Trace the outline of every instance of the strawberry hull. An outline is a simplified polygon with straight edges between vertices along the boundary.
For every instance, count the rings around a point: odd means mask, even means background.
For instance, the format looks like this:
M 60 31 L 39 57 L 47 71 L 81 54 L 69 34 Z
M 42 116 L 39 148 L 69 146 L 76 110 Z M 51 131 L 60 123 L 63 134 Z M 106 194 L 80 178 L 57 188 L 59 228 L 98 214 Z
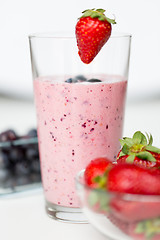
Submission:
M 146 133 L 146 137 L 142 132 L 138 131 L 136 132 L 135 132 L 132 138 L 125 137 L 122 139 L 120 139 L 121 145 L 122 147 L 117 156 L 117 163 L 120 164 L 126 163 L 130 163 L 147 168 L 159 168 L 160 166 L 160 149 L 152 145 L 153 141 L 153 138 L 151 134 L 150 135 Z
M 106 194 L 105 191 L 87 190 L 85 194 L 85 201 L 88 208 L 92 210 L 92 211 L 97 213 L 106 215 L 106 217 L 109 213 L 110 209 L 109 203 L 110 199 L 109 195 Z
M 106 158 L 96 158 L 90 162 L 86 168 L 84 176 L 86 184 L 90 187 L 93 188 L 101 187 L 100 188 L 104 186 L 105 187 L 106 178 L 105 173 L 107 170 L 108 169 L 112 167 L 112 162 Z
M 160 233 L 156 232 L 156 229 L 154 233 L 154 230 L 150 230 L 150 234 L 148 230 L 148 232 L 145 232 L 145 229 L 143 233 L 138 233 L 140 232 L 136 229 L 138 229 L 138 225 L 142 223 L 134 223 L 136 224 L 132 224 L 127 227 L 129 227 L 128 230 L 128 235 L 132 237 L 133 239 L 134 240 L 159 240 L 160 238 Z
M 158 227 L 154 229 L 153 225 L 157 220 L 158 219 L 154 219 L 143 221 L 131 223 L 122 220 L 117 217 L 113 214 L 110 214 L 108 217 L 113 224 L 117 227 L 123 232 L 129 236 L 134 240 L 159 240 L 160 238 L 160 224 L 156 224 Z M 146 227 L 145 225 L 146 223 Z M 148 223 L 148 227 L 147 225 Z M 159 222 L 159 219 L 158 220 Z

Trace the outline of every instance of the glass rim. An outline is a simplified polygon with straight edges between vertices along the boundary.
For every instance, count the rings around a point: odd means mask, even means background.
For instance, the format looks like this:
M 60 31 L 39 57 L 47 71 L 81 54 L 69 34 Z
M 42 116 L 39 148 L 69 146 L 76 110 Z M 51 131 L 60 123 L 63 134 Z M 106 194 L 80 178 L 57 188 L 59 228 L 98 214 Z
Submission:
M 40 32 L 29 34 L 28 37 L 30 39 L 36 38 L 41 39 L 53 39 L 51 38 L 56 39 L 75 39 L 75 33 L 71 32 L 67 32 L 63 31 L 65 32 L 61 31 L 63 32 Z M 132 36 L 132 34 L 123 32 L 112 32 L 111 36 L 109 37 L 112 38 L 131 38 Z
M 160 195 L 151 195 L 137 194 L 123 193 L 115 192 L 111 192 L 101 189 L 95 189 L 88 186 L 83 182 L 82 183 L 81 177 L 84 181 L 84 175 L 85 169 L 82 169 L 82 170 L 78 172 L 75 178 L 75 181 L 78 188 L 78 185 L 85 189 L 90 191 L 99 193 L 108 195 L 112 197 L 117 197 L 122 200 L 127 201 L 131 201 L 148 202 L 160 202 Z

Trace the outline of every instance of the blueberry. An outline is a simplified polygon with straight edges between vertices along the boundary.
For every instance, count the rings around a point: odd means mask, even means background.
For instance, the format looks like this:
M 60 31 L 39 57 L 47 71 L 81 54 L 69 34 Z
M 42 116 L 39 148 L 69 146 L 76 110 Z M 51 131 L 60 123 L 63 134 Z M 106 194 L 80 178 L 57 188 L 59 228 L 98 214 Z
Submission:
M 32 160 L 38 157 L 39 156 L 38 147 L 39 146 L 31 146 L 27 149 L 26 150 L 26 157 L 28 160 Z
M 0 169 L 0 182 L 1 184 L 4 180 L 5 181 L 5 183 L 8 178 L 10 174 L 9 170 L 7 169 Z
M 88 80 L 82 75 L 78 75 L 73 78 L 70 78 L 65 81 L 65 82 L 70 83 L 74 83 L 86 81 Z
M 68 79 L 64 82 L 70 83 L 74 83 L 78 82 L 76 78 L 70 78 Z
M 18 147 L 12 147 L 10 150 L 9 158 L 12 163 L 14 164 L 18 162 L 23 160 L 24 158 L 24 153 L 22 148 Z
M 15 140 L 17 139 L 17 134 L 15 133 L 16 132 L 11 129 L 10 129 L 8 130 L 7 130 L 1 133 L 0 136 L 0 142 L 3 142 Z
M 87 81 L 86 77 L 85 77 L 82 75 L 78 75 L 74 78 L 78 80 L 78 82 L 81 81 L 79 82 L 83 81 Z
M 65 81 L 65 82 L 70 83 L 72 83 L 72 78 L 70 78 Z
M 32 172 L 39 173 L 40 173 L 40 163 L 39 159 L 36 159 L 31 162 L 30 163 L 30 167 Z
M 23 162 L 18 162 L 15 166 L 15 174 L 19 176 L 20 175 L 28 175 L 30 172 L 30 166 L 29 162 L 25 161 Z
M 15 184 L 13 177 L 11 174 L 8 174 L 8 177 L 3 181 L 2 182 L 3 188 L 14 188 Z
M 0 151 L 0 169 L 5 169 L 9 167 L 10 165 L 10 163 L 8 155 L 6 152 Z
M 28 177 L 28 176 L 21 175 L 23 176 L 19 176 L 15 178 L 15 185 L 18 186 L 26 185 L 30 183 L 30 181 Z
M 102 81 L 98 79 L 93 78 L 88 80 L 86 81 L 88 82 L 102 82 Z
M 27 134 L 28 137 L 32 138 L 37 137 L 37 129 L 33 128 L 34 129 L 30 129 Z
M 31 173 L 30 176 L 30 181 L 35 182 L 41 182 L 41 175 L 36 173 Z

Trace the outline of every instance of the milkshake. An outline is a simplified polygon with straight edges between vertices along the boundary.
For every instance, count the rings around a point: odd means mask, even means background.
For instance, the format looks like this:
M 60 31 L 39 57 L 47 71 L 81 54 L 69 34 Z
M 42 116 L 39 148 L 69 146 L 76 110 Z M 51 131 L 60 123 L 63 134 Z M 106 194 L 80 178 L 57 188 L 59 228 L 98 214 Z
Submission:
M 100 52 L 93 61 L 88 64 L 82 63 L 77 47 L 77 42 L 74 34 L 47 33 L 29 35 L 31 55 L 32 71 L 37 121 L 38 138 L 41 168 L 41 173 L 45 202 L 45 207 L 47 215 L 58 221 L 78 223 L 88 222 L 82 211 L 75 186 L 75 177 L 79 171 L 85 168 L 91 160 L 100 157 L 106 157 L 112 161 L 114 161 L 120 148 L 120 144 L 119 139 L 122 138 L 122 134 L 124 119 L 125 101 L 128 77 L 128 73 L 131 35 L 121 34 L 113 34 Z
M 85 168 L 90 161 L 95 158 L 104 156 L 114 161 L 119 150 L 120 145 L 119 140 L 122 136 L 127 81 L 123 78 L 119 76 L 103 75 L 98 76 L 87 76 L 75 81 L 78 78 L 74 76 L 50 77 L 39 77 L 34 80 L 34 90 L 38 124 L 39 149 L 40 153 L 41 168 L 43 187 L 46 200 L 50 203 L 56 205 L 75 208 L 80 207 L 75 189 L 75 176 L 80 170 Z

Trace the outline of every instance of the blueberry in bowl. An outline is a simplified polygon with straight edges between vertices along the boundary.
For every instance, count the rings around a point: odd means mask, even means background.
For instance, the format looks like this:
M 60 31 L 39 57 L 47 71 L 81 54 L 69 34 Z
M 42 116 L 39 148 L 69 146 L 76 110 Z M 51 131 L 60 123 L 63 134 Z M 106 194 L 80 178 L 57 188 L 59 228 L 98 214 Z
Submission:
M 0 135 L 0 195 L 14 192 L 18 192 L 33 187 L 31 186 L 37 187 L 41 186 L 41 176 L 39 156 L 38 143 L 37 133 L 37 129 L 32 128 L 22 136 L 16 133 L 14 130 L 10 129 L 3 131 Z

